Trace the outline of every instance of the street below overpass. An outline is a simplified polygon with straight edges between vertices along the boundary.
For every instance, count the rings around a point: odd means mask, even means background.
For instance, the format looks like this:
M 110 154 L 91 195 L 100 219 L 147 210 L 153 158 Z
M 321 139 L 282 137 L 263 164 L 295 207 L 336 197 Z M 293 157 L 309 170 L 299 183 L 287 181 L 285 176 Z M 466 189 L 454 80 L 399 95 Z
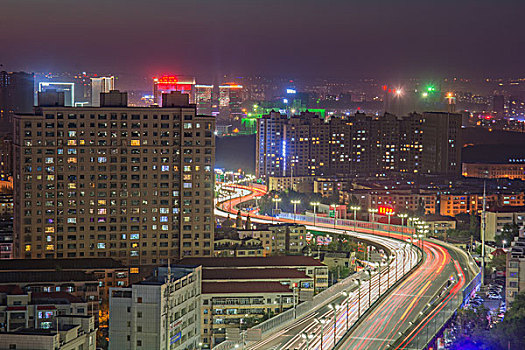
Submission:
M 336 343 L 336 349 L 387 349 L 396 342 L 396 348 L 414 348 L 418 336 L 429 329 L 424 327 L 433 317 L 440 317 L 440 313 L 453 299 L 462 298 L 461 289 L 472 280 L 476 273 L 475 267 L 471 265 L 467 254 L 458 248 L 439 241 L 427 239 L 418 243 L 423 249 L 423 260 L 419 266 L 403 280 L 393 287 L 394 274 L 402 275 L 417 259 L 416 250 L 406 243 L 407 237 L 396 233 L 360 229 L 359 232 L 353 232 L 351 226 L 317 224 L 314 228 L 310 222 L 297 221 L 298 224 L 305 224 L 309 229 L 330 233 L 346 234 L 377 242 L 391 250 L 395 258 L 369 281 L 364 276 L 356 276 L 361 282 L 361 286 L 357 286 L 346 295 L 340 294 L 317 309 L 271 334 L 264 336 L 262 341 L 247 344 L 246 349 L 332 349 Z M 257 196 L 264 195 L 264 190 L 256 187 L 235 186 L 235 196 L 219 198 L 216 215 L 235 217 L 239 203 L 253 200 Z M 259 215 L 254 211 L 249 213 L 253 222 L 292 222 L 287 219 L 277 219 Z M 372 308 L 367 311 L 370 299 Z M 439 302 L 434 302 L 439 294 Z M 381 291 L 382 298 L 378 298 Z

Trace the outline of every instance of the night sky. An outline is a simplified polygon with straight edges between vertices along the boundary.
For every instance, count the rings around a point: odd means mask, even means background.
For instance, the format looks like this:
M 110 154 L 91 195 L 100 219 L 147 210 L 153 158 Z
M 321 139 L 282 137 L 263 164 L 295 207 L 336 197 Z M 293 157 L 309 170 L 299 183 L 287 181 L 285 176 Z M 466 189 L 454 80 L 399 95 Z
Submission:
M 435 75 L 486 76 L 517 76 L 525 74 L 525 0 L 443 0 L 439 1 L 403 0 L 185 0 L 0 0 L 0 62 L 9 70 L 99 71 L 130 74 L 149 75 L 165 72 L 211 77 L 218 77 L 225 74 L 312 77 L 385 77 L 392 78 Z

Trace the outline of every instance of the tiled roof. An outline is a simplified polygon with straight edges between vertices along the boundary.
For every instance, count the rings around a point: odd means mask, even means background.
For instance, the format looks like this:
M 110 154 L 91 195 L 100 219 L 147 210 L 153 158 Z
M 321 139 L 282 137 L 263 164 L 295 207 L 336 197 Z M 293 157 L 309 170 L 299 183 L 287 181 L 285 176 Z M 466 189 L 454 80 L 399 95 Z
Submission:
M 301 256 L 272 256 L 270 257 L 248 257 L 244 258 L 226 257 L 185 258 L 178 261 L 178 264 L 185 265 L 202 265 L 204 268 L 209 267 L 266 267 L 270 266 L 283 267 L 308 266 L 325 266 L 318 260 L 311 257 Z
M 117 268 L 125 268 L 125 266 L 120 262 L 111 258 L 79 258 L 77 259 L 20 259 L 2 260 L 0 267 L 0 271 L 32 270 L 79 270 L 94 269 Z
M 223 294 L 262 293 L 286 293 L 291 292 L 289 286 L 283 285 L 278 282 L 202 282 L 202 294 Z
M 81 281 L 99 281 L 94 275 L 79 271 L 25 271 L 23 272 L 0 272 L 0 283 L 27 283 L 25 282 L 34 283 L 62 282 Z
M 210 280 L 225 280 L 248 279 L 258 280 L 263 279 L 291 279 L 289 278 L 298 279 L 305 279 L 309 278 L 305 273 L 291 268 L 255 269 L 257 268 L 237 269 L 231 269 L 225 268 L 223 269 L 207 269 L 203 270 L 202 277 L 203 281 Z

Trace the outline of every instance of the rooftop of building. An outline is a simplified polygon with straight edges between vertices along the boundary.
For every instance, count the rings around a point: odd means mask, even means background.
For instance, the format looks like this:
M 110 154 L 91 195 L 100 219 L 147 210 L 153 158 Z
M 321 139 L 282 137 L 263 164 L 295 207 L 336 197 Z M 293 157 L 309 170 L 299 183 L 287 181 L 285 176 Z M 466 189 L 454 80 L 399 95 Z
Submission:
M 0 293 L 4 293 L 10 295 L 22 295 L 27 294 L 17 285 L 0 285 Z
M 287 293 L 291 292 L 290 287 L 277 282 L 202 282 L 202 294 L 231 294 L 254 293 Z
M 31 294 L 32 304 L 62 304 L 79 303 L 83 303 L 82 299 L 79 298 L 69 293 L 65 292 L 32 292 Z
M 525 206 L 503 206 L 501 207 L 494 207 L 489 209 L 488 212 L 497 213 L 525 213 Z
M 0 283 L 12 284 L 13 283 L 39 283 L 62 282 L 97 282 L 98 280 L 95 275 L 80 271 L 16 271 L 14 272 L 0 272 Z
M 317 260 L 311 257 L 301 256 L 272 256 L 270 257 L 245 257 L 241 258 L 231 257 L 214 257 L 192 258 L 185 258 L 177 262 L 182 265 L 202 265 L 203 268 L 210 267 L 266 267 L 277 266 L 284 267 L 307 266 L 326 266 Z
M 148 277 L 144 280 L 134 284 L 139 285 L 161 285 L 166 283 L 167 279 L 168 269 L 168 265 L 162 266 L 156 268 L 152 275 Z M 172 265 L 169 266 L 171 278 L 175 281 L 185 277 L 195 272 L 195 268 L 199 265 Z
M 425 215 L 423 220 L 427 222 L 447 221 L 454 221 L 455 223 L 456 219 L 453 217 L 440 215 L 438 214 L 428 214 L 426 215 Z
M 125 268 L 127 267 L 120 262 L 111 258 L 79 258 L 75 259 L 19 259 L 3 260 L 0 266 L 0 271 L 32 270 L 54 270 L 58 271 L 63 270 L 77 270 L 100 269 L 114 269 Z
M 240 269 L 231 269 L 226 268 L 222 269 L 207 269 L 203 271 L 202 276 L 203 281 L 210 280 L 222 280 L 255 279 L 253 280 L 262 279 L 304 279 L 309 278 L 304 272 L 289 268 L 259 269 L 254 268 Z

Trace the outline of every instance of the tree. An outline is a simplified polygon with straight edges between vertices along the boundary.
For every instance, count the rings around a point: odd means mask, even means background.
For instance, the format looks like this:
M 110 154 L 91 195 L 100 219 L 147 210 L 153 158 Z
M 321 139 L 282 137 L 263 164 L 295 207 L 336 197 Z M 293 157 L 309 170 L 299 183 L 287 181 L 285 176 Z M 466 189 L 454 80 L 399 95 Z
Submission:
M 504 271 L 506 268 L 506 255 L 504 254 L 500 254 L 502 255 L 498 255 L 493 258 L 488 265 L 488 267 L 494 269 L 492 270 L 500 271 Z
M 519 232 L 519 227 L 516 223 L 508 224 L 508 223 L 503 226 L 502 232 L 500 235 L 496 235 L 495 237 L 495 241 L 497 245 L 502 246 L 503 244 L 503 240 L 505 240 L 508 247 L 509 243 L 514 240 L 514 237 L 518 236 Z

